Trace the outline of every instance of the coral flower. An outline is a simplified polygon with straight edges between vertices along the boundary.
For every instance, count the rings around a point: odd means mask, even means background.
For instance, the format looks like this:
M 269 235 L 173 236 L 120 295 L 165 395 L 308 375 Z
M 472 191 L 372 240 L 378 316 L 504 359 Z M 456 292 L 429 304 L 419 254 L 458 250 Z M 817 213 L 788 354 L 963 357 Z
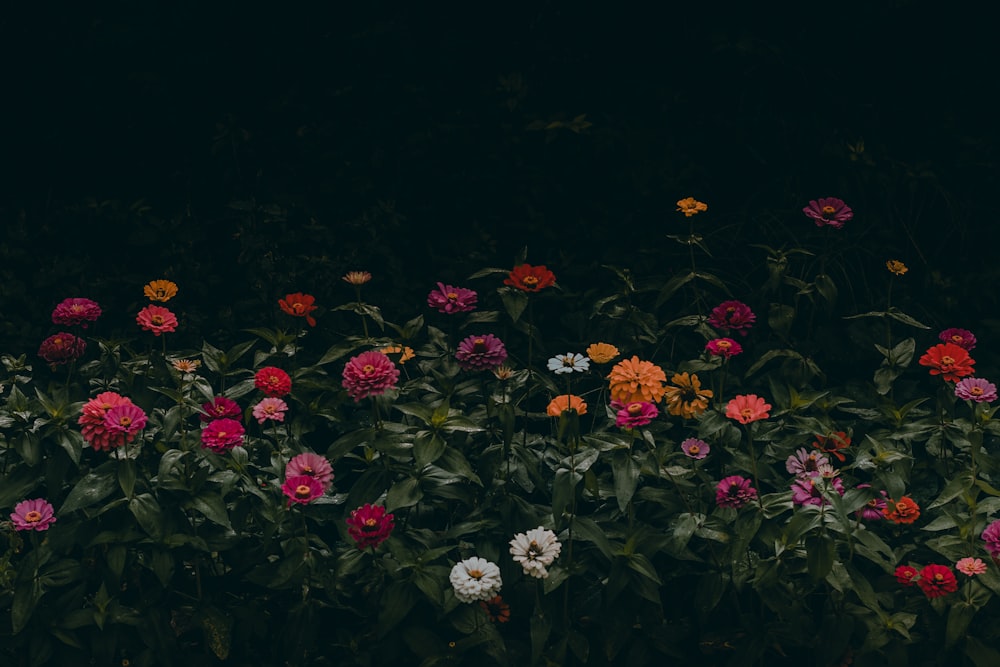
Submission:
M 616 410 L 616 426 L 620 428 L 632 429 L 647 425 L 653 421 L 659 415 L 659 411 L 655 404 L 648 402 L 633 402 L 626 405 L 613 400 L 611 404 L 612 409 Z
M 308 325 L 312 327 L 316 327 L 316 319 L 309 314 L 317 309 L 314 296 L 302 293 L 289 293 L 283 299 L 279 299 L 279 305 L 282 311 L 294 317 L 304 317 Z
M 282 397 L 290 393 L 292 384 L 290 376 L 286 372 L 279 368 L 270 366 L 259 369 L 255 375 L 255 387 L 263 392 L 265 395 L 275 397 Z
M 366 271 L 350 271 L 342 277 L 342 280 L 357 287 L 365 284 L 372 279 L 371 273 Z
M 410 346 L 390 345 L 385 347 L 379 348 L 379 351 L 388 356 L 396 363 L 402 364 L 416 357 L 414 350 Z
M 888 520 L 898 524 L 911 524 L 915 522 L 920 515 L 920 509 L 916 502 L 907 496 L 903 496 L 898 500 L 888 499 L 882 513 Z
M 902 261 L 896 260 L 888 260 L 886 263 L 887 270 L 897 276 L 901 276 L 908 272 L 908 268 Z
M 557 396 L 551 400 L 547 407 L 546 411 L 549 416 L 558 417 L 567 411 L 575 411 L 579 416 L 587 413 L 587 404 L 579 396 L 568 394 Z
M 959 399 L 973 401 L 977 403 L 990 402 L 996 401 L 998 397 L 996 385 L 984 379 L 978 378 L 965 378 L 956 384 L 955 390 L 955 394 Z
M 369 547 L 376 548 L 389 537 L 394 527 L 394 515 L 386 512 L 385 507 L 376 505 L 367 504 L 354 510 L 346 520 L 349 534 L 356 543 L 359 549 L 364 549 Z
M 659 403 L 666 391 L 663 385 L 666 381 L 665 373 L 660 367 L 650 362 L 640 360 L 636 355 L 629 360 L 622 360 L 613 367 L 608 377 L 611 399 L 626 405 L 635 402 L 650 402 Z
M 316 478 L 306 475 L 300 475 L 287 478 L 281 488 L 288 500 L 289 507 L 294 503 L 307 504 L 322 496 L 325 491 L 323 486 Z
M 853 218 L 853 211 L 844 201 L 838 198 L 830 197 L 810 201 L 808 205 L 802 209 L 809 218 L 813 219 L 817 227 L 829 226 L 840 230 L 846 222 Z
M 468 312 L 475 310 L 478 298 L 477 291 L 448 285 L 438 282 L 436 290 L 432 290 L 428 295 L 427 300 L 428 305 L 442 313 L 449 314 Z
M 152 305 L 147 305 L 137 314 L 136 321 L 143 330 L 149 331 L 158 336 L 165 332 L 174 332 L 178 324 L 176 316 L 168 309 L 164 307 Z
M 144 428 L 147 423 L 147 417 L 144 411 L 132 403 L 123 403 L 109 409 L 104 416 L 105 427 L 108 431 L 125 433 L 129 441 L 133 440 L 134 435 Z
M 667 411 L 671 414 L 686 419 L 690 419 L 703 413 L 708 408 L 708 400 L 714 395 L 712 390 L 706 389 L 701 389 L 700 381 L 697 375 L 685 372 L 673 375 L 671 379 L 672 386 L 667 386 L 664 391 L 664 395 Z
M 687 457 L 696 460 L 700 460 L 705 458 L 710 452 L 710 445 L 702 440 L 694 438 L 687 438 L 681 444 L 681 449 Z
M 989 567 L 979 558 L 966 557 L 959 560 L 955 566 L 958 571 L 970 577 L 985 574 Z
M 754 394 L 747 395 L 739 395 L 728 402 L 726 409 L 726 416 L 737 421 L 742 424 L 748 424 L 759 420 L 766 419 L 770 416 L 768 412 L 772 407 L 770 404 L 766 403 L 764 399 Z
M 931 564 L 926 566 L 920 571 L 919 578 L 916 583 L 924 593 L 927 598 L 935 598 L 944 596 L 957 590 L 958 586 L 956 578 L 954 574 L 949 567 L 935 564 Z
M 225 418 L 215 420 L 209 423 L 201 432 L 202 447 L 217 453 L 222 453 L 231 449 L 242 442 L 245 430 L 240 422 L 232 419 Z
M 38 351 L 38 355 L 53 366 L 67 363 L 82 357 L 86 350 L 86 342 L 81 338 L 66 332 L 60 332 L 47 338 L 42 342 Z
M 931 347 L 919 358 L 919 364 L 929 367 L 930 375 L 941 375 L 944 380 L 950 382 L 958 382 L 960 378 L 973 374 L 975 361 L 971 358 L 966 349 L 953 343 L 942 343 Z
M 750 480 L 746 479 L 741 476 L 729 476 L 720 481 L 716 488 L 716 502 L 719 507 L 727 507 L 739 509 L 758 498 L 757 490 L 752 487 Z
M 331 487 L 334 476 L 332 467 L 329 461 L 324 457 L 311 452 L 306 452 L 295 456 L 286 464 L 285 471 L 286 478 L 302 475 L 313 476 L 323 485 L 325 491 Z
M 491 622 L 500 623 L 507 623 L 510 619 L 510 606 L 504 602 L 502 596 L 497 595 L 491 599 L 479 602 L 480 608 L 484 611 Z
M 992 522 L 983 532 L 981 536 L 985 543 L 985 548 L 992 558 L 996 559 L 1000 559 L 1000 519 Z
M 743 352 L 742 346 L 737 342 L 730 338 L 717 338 L 707 342 L 705 349 L 713 356 L 728 359 Z
M 144 286 L 143 291 L 144 295 L 152 301 L 161 302 L 166 302 L 178 294 L 178 287 L 174 282 L 163 279 L 158 280 L 154 280 Z
M 957 328 L 948 328 L 939 333 L 939 340 L 946 343 L 952 343 L 968 351 L 970 351 L 976 347 L 977 340 L 974 334 L 969 330 Z
M 726 331 L 734 331 L 745 337 L 756 321 L 756 316 L 746 304 L 737 300 L 727 300 L 713 308 L 707 319 L 707 323 L 714 328 Z
M 357 402 L 364 398 L 381 395 L 395 387 L 400 375 L 399 371 L 393 362 L 382 352 L 374 351 L 367 351 L 350 359 L 345 366 L 342 375 L 342 386 L 347 390 L 349 395 Z
M 127 442 L 131 442 L 135 434 L 130 434 L 124 431 L 108 429 L 105 420 L 107 413 L 114 408 L 121 405 L 133 405 L 131 400 L 114 392 L 103 392 L 83 405 L 81 415 L 77 421 L 81 428 L 81 434 L 95 451 L 108 450 L 122 446 Z
M 918 577 L 918 571 L 914 567 L 907 565 L 901 565 L 896 568 L 894 574 L 897 582 L 905 586 L 912 586 L 915 584 Z
M 515 267 L 504 281 L 504 284 L 528 292 L 537 292 L 555 283 L 555 277 L 553 273 L 547 269 L 544 265 L 534 266 L 527 264 L 522 264 Z
M 285 413 L 288 409 L 286 402 L 279 398 L 275 397 L 268 397 L 263 399 L 253 407 L 252 412 L 255 419 L 262 425 L 266 421 L 284 422 Z
M 239 420 L 242 416 L 242 410 L 238 403 L 224 396 L 215 396 L 211 402 L 205 403 L 201 406 L 202 410 L 205 414 L 200 415 L 200 420 L 206 423 L 219 418 L 230 418 Z
M 468 337 L 459 343 L 455 356 L 461 369 L 473 371 L 482 370 L 490 370 L 499 366 L 507 359 L 508 354 L 502 341 L 492 334 L 478 336 L 474 335 Z
M 835 456 L 840 462 L 844 462 L 847 458 L 839 450 L 848 448 L 851 444 L 851 439 L 846 432 L 838 431 L 828 437 L 824 436 L 816 435 L 816 441 L 813 442 L 813 447 L 828 454 Z
M 585 350 L 586 354 L 593 363 L 601 364 L 608 363 L 619 355 L 618 348 L 610 344 L 598 342 L 591 345 Z
M 96 321 L 103 311 L 95 301 L 85 298 L 67 298 L 56 306 L 51 316 L 53 324 L 62 325 L 81 325 L 85 330 L 89 323 Z
M 691 217 L 699 213 L 707 210 L 708 206 L 704 203 L 699 201 L 692 197 L 687 197 L 676 202 L 678 208 L 676 210 L 683 213 L 687 217 Z
M 21 501 L 15 505 L 13 513 L 9 514 L 16 530 L 20 531 L 24 530 L 45 531 L 57 520 L 54 514 L 54 507 L 46 500 L 40 498 Z

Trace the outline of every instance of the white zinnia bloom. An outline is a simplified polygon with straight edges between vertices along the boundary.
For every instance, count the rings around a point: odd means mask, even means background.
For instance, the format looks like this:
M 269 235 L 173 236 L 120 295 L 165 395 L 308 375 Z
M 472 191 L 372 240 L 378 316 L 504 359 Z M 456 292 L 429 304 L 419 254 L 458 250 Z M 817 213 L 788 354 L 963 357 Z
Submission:
M 561 545 L 554 532 L 540 527 L 516 535 L 510 542 L 510 552 L 516 562 L 520 563 L 525 573 L 536 578 L 548 578 L 547 568 L 561 552 Z
M 558 355 L 549 359 L 547 363 L 547 368 L 557 374 L 571 373 L 575 371 L 580 372 L 589 370 L 589 358 L 577 353 L 568 352 L 564 355 Z
M 488 600 L 494 597 L 500 592 L 502 585 L 501 575 L 497 565 L 479 557 L 472 557 L 456 564 L 452 569 L 450 575 L 450 581 L 454 589 L 456 598 L 463 603 Z

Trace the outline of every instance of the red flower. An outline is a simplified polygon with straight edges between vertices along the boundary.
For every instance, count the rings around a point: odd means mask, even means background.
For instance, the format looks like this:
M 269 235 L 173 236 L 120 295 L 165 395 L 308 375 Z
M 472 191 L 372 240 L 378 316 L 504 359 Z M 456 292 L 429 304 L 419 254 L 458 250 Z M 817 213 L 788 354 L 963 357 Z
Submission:
M 394 527 L 394 514 L 386 514 L 384 506 L 367 504 L 354 510 L 346 520 L 349 534 L 355 541 L 359 549 L 363 549 L 369 546 L 375 548 L 388 538 Z
M 950 382 L 958 382 L 959 378 L 971 375 L 975 372 L 973 367 L 975 362 L 969 355 L 967 350 L 953 343 L 943 343 L 931 347 L 919 360 L 920 365 L 929 366 L 931 375 L 941 375 L 944 380 Z
M 913 586 L 918 575 L 918 571 L 914 567 L 906 565 L 901 565 L 895 569 L 895 577 L 897 582 L 905 586 Z
M 142 329 L 153 332 L 156 337 L 162 333 L 175 331 L 178 323 L 176 316 L 168 309 L 162 306 L 148 305 L 141 310 L 136 317 L 136 321 Z
M 290 376 L 284 371 L 276 367 L 263 367 L 255 375 L 255 387 L 268 396 L 282 397 L 290 393 L 292 384 Z
M 535 266 L 534 267 L 528 264 L 522 264 L 515 267 L 504 281 L 504 284 L 528 292 L 537 292 L 554 284 L 555 280 L 555 275 L 543 265 Z
M 916 583 L 928 598 L 933 598 L 940 597 L 956 591 L 958 586 L 956 577 L 950 568 L 946 566 L 934 564 L 931 564 L 924 567 L 920 572 L 919 578 Z
M 504 602 L 502 596 L 498 595 L 490 599 L 478 602 L 481 607 L 491 622 L 500 623 L 507 623 L 510 619 L 510 606 Z
M 813 443 L 813 447 L 836 457 L 840 462 L 844 462 L 846 458 L 839 450 L 848 448 L 851 444 L 851 439 L 844 431 L 839 431 L 832 434 L 828 437 L 816 435 L 817 440 Z
M 308 294 L 298 293 L 291 293 L 286 295 L 284 299 L 279 299 L 279 304 L 283 312 L 296 317 L 305 317 L 309 326 L 316 327 L 316 320 L 309 314 L 318 308 L 314 304 L 315 300 L 314 296 Z
M 889 520 L 895 523 L 902 524 L 911 524 L 915 522 L 920 515 L 920 509 L 917 503 L 907 496 L 903 496 L 898 500 L 888 499 L 886 506 L 883 510 L 883 515 Z

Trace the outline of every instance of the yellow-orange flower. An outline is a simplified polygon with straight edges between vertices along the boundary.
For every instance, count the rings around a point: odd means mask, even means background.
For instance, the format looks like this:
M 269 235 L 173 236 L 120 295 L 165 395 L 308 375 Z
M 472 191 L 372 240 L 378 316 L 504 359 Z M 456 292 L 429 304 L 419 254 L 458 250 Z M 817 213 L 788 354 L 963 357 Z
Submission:
M 675 386 L 666 386 L 664 395 L 667 410 L 670 414 L 687 419 L 692 418 L 703 413 L 708 408 L 708 399 L 712 398 L 714 394 L 712 390 L 706 389 L 701 389 L 701 384 L 696 374 L 676 373 L 671 379 L 671 383 Z
M 548 405 L 546 411 L 549 416 L 558 417 L 564 412 L 568 410 L 574 410 L 579 416 L 587 413 L 587 404 L 579 396 L 568 394 L 555 397 Z
M 594 343 L 587 348 L 585 352 L 592 362 L 599 364 L 607 363 L 619 355 L 619 349 L 611 344 L 603 343 Z
M 200 360 L 176 359 L 171 362 L 174 369 L 182 373 L 195 373 L 201 364 Z
M 677 211 L 683 212 L 686 217 L 690 217 L 707 210 L 707 204 L 703 203 L 691 197 L 680 199 L 677 203 Z
M 626 405 L 635 402 L 650 402 L 659 403 L 664 394 L 663 383 L 667 381 L 664 371 L 658 366 L 650 362 L 640 360 L 636 355 L 629 360 L 622 360 L 613 367 L 608 377 L 611 400 L 616 400 Z
M 163 279 L 152 281 L 144 286 L 144 295 L 152 301 L 163 302 L 167 302 L 177 294 L 178 288 L 174 282 Z
M 357 286 L 363 285 L 372 279 L 371 273 L 366 271 L 350 271 L 341 279 L 352 285 Z
M 897 260 L 890 260 L 886 262 L 887 269 L 892 273 L 897 276 L 902 276 L 908 271 L 908 267 L 901 261 Z
M 397 363 L 402 364 L 409 360 L 413 359 L 416 356 L 414 351 L 410 346 L 391 345 L 379 349 L 380 351 L 388 356 Z M 397 360 L 394 355 L 400 355 Z

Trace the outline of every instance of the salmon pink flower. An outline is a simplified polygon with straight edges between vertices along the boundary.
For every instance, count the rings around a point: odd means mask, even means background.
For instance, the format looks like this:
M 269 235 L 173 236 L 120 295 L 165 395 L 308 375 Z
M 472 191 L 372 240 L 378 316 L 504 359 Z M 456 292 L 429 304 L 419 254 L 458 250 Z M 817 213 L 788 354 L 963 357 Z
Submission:
M 51 317 L 54 324 L 71 326 L 80 324 L 82 328 L 86 329 L 90 323 L 96 321 L 103 311 L 95 301 L 85 298 L 67 298 L 56 306 Z
M 759 420 L 766 419 L 770 416 L 768 412 L 772 407 L 770 404 L 766 403 L 764 399 L 754 394 L 747 395 L 739 395 L 728 402 L 726 410 L 726 417 L 733 419 L 742 424 L 748 424 Z
M 718 506 L 739 509 L 758 498 L 758 491 L 752 487 L 750 480 L 738 475 L 723 478 L 716 487 L 716 501 Z
M 985 542 L 985 548 L 993 559 L 1000 559 L 1000 519 L 994 521 L 982 532 L 981 537 Z
M 307 504 L 322 496 L 325 491 L 323 486 L 316 478 L 306 475 L 300 475 L 287 478 L 282 487 L 282 491 L 288 499 L 289 508 L 294 503 Z
M 844 201 L 838 198 L 830 197 L 810 201 L 808 205 L 802 209 L 809 218 L 813 219 L 817 227 L 829 226 L 835 229 L 841 229 L 845 222 L 853 218 L 853 211 Z
M 238 403 L 224 396 L 214 396 L 213 401 L 202 404 L 201 408 L 204 413 L 200 415 L 200 420 L 206 423 L 219 418 L 229 418 L 240 420 L 242 416 L 242 410 Z
M 978 378 L 965 378 L 957 383 L 955 389 L 955 394 L 958 398 L 979 403 L 990 403 L 997 400 L 998 397 L 996 385 L 984 379 Z
M 136 321 L 143 330 L 152 332 L 154 336 L 158 336 L 166 332 L 174 332 L 178 324 L 176 316 L 168 309 L 162 306 L 148 305 L 137 314 Z
M 956 564 L 956 569 L 960 572 L 970 577 L 985 574 L 989 567 L 979 558 L 966 557 L 959 560 Z
M 920 571 L 919 578 L 916 583 L 919 588 L 923 591 L 926 597 L 931 598 L 942 597 L 957 590 L 958 586 L 956 578 L 954 574 L 949 567 L 935 564 L 931 564 L 926 566 Z
M 953 343 L 942 343 L 931 347 L 919 360 L 919 364 L 929 367 L 930 375 L 940 375 L 946 382 L 958 382 L 960 378 L 973 374 L 975 361 L 971 358 L 966 349 Z
M 714 328 L 726 331 L 734 331 L 745 337 L 756 321 L 756 316 L 745 303 L 735 300 L 727 300 L 713 308 L 707 319 L 707 323 Z
M 702 460 L 709 454 L 711 449 L 709 444 L 702 440 L 694 438 L 688 438 L 681 442 L 681 449 L 687 457 L 696 460 Z
M 616 426 L 620 428 L 632 429 L 647 425 L 653 421 L 659 415 L 659 411 L 654 403 L 642 401 L 623 404 L 617 401 L 612 401 L 611 406 L 616 412 Z
M 349 395 L 357 402 L 364 398 L 381 395 L 395 387 L 400 375 L 399 371 L 393 362 L 383 353 L 376 351 L 366 351 L 348 361 L 342 373 L 342 386 L 347 390 Z
M 146 426 L 147 417 L 144 411 L 132 403 L 122 403 L 109 409 L 104 416 L 105 427 L 108 431 L 124 433 L 130 442 L 136 434 Z
M 469 289 L 451 286 L 438 282 L 436 290 L 432 290 L 428 295 L 427 300 L 428 305 L 442 313 L 449 314 L 468 312 L 475 310 L 478 297 L 476 292 Z
M 939 333 L 939 338 L 942 342 L 955 344 L 964 349 L 970 351 L 975 348 L 977 341 L 976 336 L 969 330 L 958 328 L 948 328 Z
M 241 423 L 232 419 L 225 418 L 214 420 L 201 430 L 202 447 L 217 453 L 222 453 L 230 450 L 242 442 L 245 431 Z
M 178 287 L 174 282 L 163 279 L 154 280 L 144 286 L 143 291 L 144 295 L 152 301 L 161 302 L 166 302 L 178 294 Z
M 543 265 L 535 266 L 528 264 L 522 264 L 515 267 L 504 281 L 504 284 L 527 292 L 537 292 L 554 284 L 555 280 L 555 275 Z
M 905 586 L 913 586 L 916 582 L 919 576 L 917 569 L 908 565 L 901 565 L 896 568 L 894 573 L 897 582 Z
M 86 350 L 86 342 L 81 338 L 66 332 L 60 332 L 45 339 L 40 346 L 38 355 L 53 366 L 64 364 L 82 357 Z
M 57 520 L 54 514 L 54 507 L 46 500 L 40 498 L 38 499 L 25 500 L 16 504 L 10 518 L 16 530 L 20 531 L 24 530 L 45 531 Z
M 907 496 L 903 496 L 898 500 L 894 500 L 890 498 L 886 501 L 886 506 L 883 510 L 883 515 L 890 521 L 899 524 L 911 524 L 915 522 L 920 515 L 920 509 L 917 503 Z
M 499 366 L 507 359 L 508 354 L 503 342 L 492 334 L 478 336 L 474 335 L 468 337 L 459 343 L 455 356 L 460 367 L 467 371 L 490 370 Z
M 288 408 L 286 402 L 279 398 L 275 397 L 268 397 L 263 399 L 253 407 L 252 412 L 255 419 L 262 425 L 266 421 L 284 422 L 285 413 Z
M 356 543 L 359 549 L 364 549 L 369 547 L 376 548 L 389 537 L 394 527 L 394 515 L 386 512 L 385 507 L 376 505 L 367 504 L 354 510 L 346 520 L 349 534 Z
M 311 452 L 306 452 L 295 456 L 286 464 L 285 471 L 286 478 L 302 475 L 315 477 L 323 486 L 326 491 L 331 487 L 334 476 L 331 464 L 325 457 Z
M 713 356 L 728 359 L 743 352 L 742 346 L 737 342 L 730 338 L 717 338 L 707 342 L 705 349 Z
M 131 400 L 114 392 L 103 392 L 83 405 L 81 417 L 77 420 L 81 427 L 81 434 L 95 451 L 108 450 L 119 447 L 133 440 L 135 435 L 117 429 L 113 430 L 108 428 L 105 419 L 108 412 L 119 405 L 133 405 Z
M 613 367 L 608 377 L 609 381 L 609 388 L 611 399 L 626 405 L 635 402 L 648 402 L 659 403 L 664 397 L 666 377 L 662 368 L 648 361 L 640 360 L 637 355 L 628 360 L 622 360 Z
M 311 313 L 317 309 L 314 296 L 302 293 L 291 293 L 286 295 L 283 299 L 279 299 L 279 305 L 282 311 L 294 317 L 304 317 L 308 325 L 312 327 L 316 327 L 316 321 Z
M 255 375 L 255 387 L 268 396 L 277 397 L 282 397 L 290 393 L 292 385 L 290 376 L 280 368 L 270 366 L 259 369 Z
M 557 417 L 568 411 L 574 411 L 579 415 L 587 414 L 587 404 L 579 396 L 568 394 L 557 396 L 551 400 L 547 407 L 546 413 L 550 416 Z

